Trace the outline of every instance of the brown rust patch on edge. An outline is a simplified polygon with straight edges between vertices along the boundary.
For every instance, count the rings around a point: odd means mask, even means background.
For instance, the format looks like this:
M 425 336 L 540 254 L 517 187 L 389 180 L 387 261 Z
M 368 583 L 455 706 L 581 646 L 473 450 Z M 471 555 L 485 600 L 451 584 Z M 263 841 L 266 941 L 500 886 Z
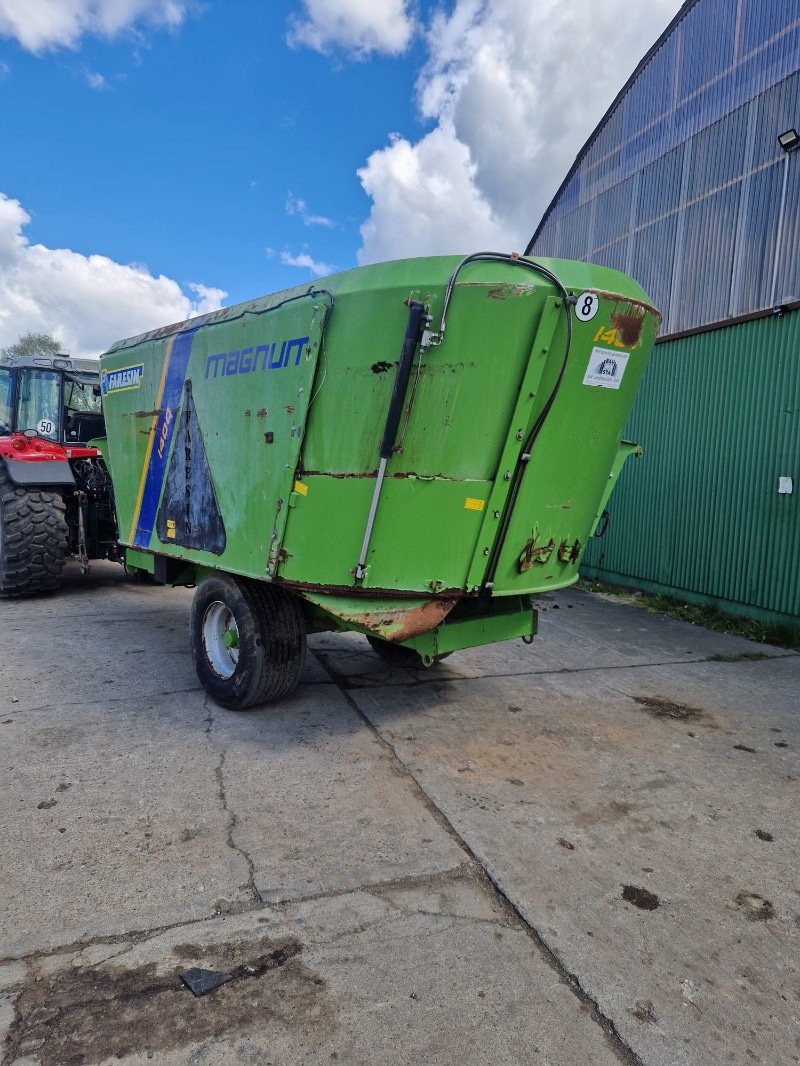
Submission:
M 590 289 L 600 298 L 616 305 L 622 304 L 631 309 L 631 313 L 634 311 L 642 315 L 651 314 L 661 321 L 661 313 L 658 309 L 644 301 L 622 295 L 618 292 L 613 292 L 600 289 Z
M 617 330 L 620 340 L 625 347 L 634 348 L 640 343 L 645 314 L 643 308 L 635 307 L 627 312 L 619 311 L 613 313 L 611 317 L 612 328 Z
M 335 605 L 324 605 L 326 609 L 350 625 L 377 636 L 391 643 L 400 643 L 420 635 L 436 627 L 450 612 L 458 601 L 454 598 L 435 597 L 420 604 L 418 600 L 409 605 L 372 610 L 361 611 L 337 609 Z
M 308 598 L 316 602 L 315 596 L 336 597 L 343 597 L 368 600 L 377 598 L 404 601 L 413 601 L 418 607 L 420 598 L 426 594 L 424 590 L 412 590 L 384 587 L 374 587 L 362 588 L 353 585 L 325 584 L 278 577 L 277 583 L 288 589 L 296 590 L 299 594 L 308 593 Z M 433 600 L 452 599 L 454 602 L 466 598 L 463 590 L 455 587 L 449 587 L 438 590 Z M 330 609 L 328 603 L 317 603 L 326 610 Z
M 377 468 L 364 472 L 333 472 L 298 468 L 298 477 L 325 477 L 338 480 L 353 479 L 375 480 L 378 472 Z M 453 481 L 462 480 L 440 472 L 423 473 L 416 471 L 398 471 L 386 475 L 388 479 L 401 480 L 408 480 L 417 479 L 428 482 L 437 481 Z

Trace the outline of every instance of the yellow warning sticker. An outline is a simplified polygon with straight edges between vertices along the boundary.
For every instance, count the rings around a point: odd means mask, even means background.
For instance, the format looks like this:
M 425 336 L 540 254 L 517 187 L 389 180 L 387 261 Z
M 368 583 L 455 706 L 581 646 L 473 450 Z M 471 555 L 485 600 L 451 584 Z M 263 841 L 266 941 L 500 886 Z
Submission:
M 176 539 L 176 522 L 168 518 L 166 522 L 167 532 L 167 537 L 170 539 Z
M 486 502 L 480 499 L 467 497 L 465 501 L 465 509 L 479 511 L 483 511 Z
M 308 485 L 303 483 L 299 481 L 295 481 L 294 486 L 294 491 L 303 496 L 306 496 L 308 493 Z

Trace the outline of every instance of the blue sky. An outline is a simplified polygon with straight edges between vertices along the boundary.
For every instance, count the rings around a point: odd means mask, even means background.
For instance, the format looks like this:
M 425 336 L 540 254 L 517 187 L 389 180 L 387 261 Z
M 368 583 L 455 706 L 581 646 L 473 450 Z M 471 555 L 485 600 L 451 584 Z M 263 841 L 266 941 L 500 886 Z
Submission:
M 0 346 L 31 328 L 53 333 L 74 353 L 95 354 L 120 336 L 376 259 L 490 248 L 521 250 L 575 154 L 640 57 L 680 6 L 673 0 L 653 0 L 646 11 L 632 16 L 623 0 L 452 0 L 444 6 L 406 0 L 204 0 L 51 0 L 47 3 L 0 1 Z

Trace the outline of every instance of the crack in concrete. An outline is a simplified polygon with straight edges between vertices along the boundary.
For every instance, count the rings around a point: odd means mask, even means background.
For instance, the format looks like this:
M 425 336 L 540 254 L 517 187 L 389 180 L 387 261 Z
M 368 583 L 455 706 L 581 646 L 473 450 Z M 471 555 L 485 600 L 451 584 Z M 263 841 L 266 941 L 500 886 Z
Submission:
M 211 914 L 192 919 L 187 919 L 139 930 L 131 930 L 116 934 L 100 934 L 86 937 L 64 944 L 0 958 L 0 965 L 16 962 L 31 964 L 59 955 L 78 954 L 86 949 L 99 945 L 125 945 L 134 946 L 171 930 L 184 927 L 188 928 L 220 918 L 220 914 Z M 256 907 L 248 907 L 247 911 L 261 909 Z
M 721 660 L 713 655 L 699 658 L 673 659 L 658 662 L 609 664 L 595 666 L 559 668 L 472 675 L 459 675 L 443 674 L 431 671 L 429 676 L 420 677 L 411 681 L 394 684 L 391 688 L 410 689 L 437 684 L 462 683 L 483 680 L 513 679 L 523 677 L 555 676 L 614 670 L 631 670 L 711 663 L 722 665 L 739 665 L 739 662 Z M 336 681 L 337 686 L 343 691 L 369 691 L 386 687 L 386 674 L 392 672 L 392 668 L 382 671 L 380 675 L 369 673 L 344 674 L 331 664 L 330 653 L 320 650 L 316 653 L 322 665 Z M 761 662 L 796 657 L 797 653 L 789 652 L 784 655 L 767 655 L 755 661 Z M 359 685 L 352 682 L 364 682 Z
M 249 892 L 255 905 L 263 906 L 265 902 L 255 883 L 255 866 L 252 857 L 244 847 L 236 843 L 235 833 L 239 818 L 229 804 L 224 777 L 224 772 L 228 749 L 222 748 L 219 755 L 219 760 L 214 770 L 214 775 L 217 786 L 217 795 L 223 811 L 227 817 L 226 838 L 226 845 L 243 859 L 248 869 L 248 878 L 244 885 L 240 886 Z M 214 745 L 212 735 L 214 720 L 211 699 L 206 695 L 203 700 L 207 713 L 204 719 L 205 725 L 204 731 L 213 749 Z
M 140 704 L 147 700 L 159 701 L 171 696 L 188 694 L 197 692 L 197 686 L 187 688 L 164 691 L 136 697 L 131 696 L 117 697 L 110 696 L 100 699 L 87 699 L 76 701 L 60 701 L 56 704 L 52 703 L 30 706 L 22 706 L 12 705 L 6 710 L 0 709 L 0 715 L 5 715 L 59 710 L 72 707 L 91 707 L 96 705 L 103 706 L 122 703 L 136 703 Z
M 431 873 L 415 874 L 373 882 L 366 882 L 356 886 L 343 889 L 332 889 L 296 895 L 282 899 L 265 900 L 265 904 L 277 910 L 284 910 L 293 904 L 313 902 L 332 899 L 362 892 L 381 898 L 383 892 L 399 891 L 416 888 L 428 888 L 435 889 L 448 883 L 465 879 L 466 875 L 474 871 L 473 863 L 468 862 L 443 870 L 435 871 Z
M 315 893 L 301 894 L 279 901 L 256 901 L 226 910 L 144 929 L 132 930 L 115 934 L 97 934 L 52 947 L 0 958 L 0 966 L 18 962 L 33 965 L 40 961 L 60 955 L 77 955 L 87 949 L 101 945 L 119 945 L 125 950 L 176 929 L 189 928 L 242 915 L 268 911 L 285 915 L 291 906 L 353 896 L 362 893 L 395 905 L 395 901 L 383 898 L 385 894 L 415 889 L 437 890 L 449 884 L 469 879 L 482 886 L 483 879 L 472 861 L 448 869 L 374 882 L 366 882 L 357 886 Z M 506 920 L 464 916 L 469 921 L 524 928 L 517 915 L 505 913 Z M 417 913 L 456 918 L 462 916 L 445 912 L 430 912 L 410 908 L 409 914 Z
M 136 626 L 139 619 L 153 617 L 164 618 L 168 616 L 169 611 L 161 608 L 137 612 L 121 616 L 114 614 L 106 616 L 98 613 L 93 613 L 91 621 L 87 621 L 85 611 L 73 612 L 59 610 L 48 612 L 45 618 L 46 622 L 57 617 L 60 625 L 64 622 L 73 621 L 80 621 L 82 629 L 105 626 L 109 622 Z M 29 612 L 19 609 L 19 604 L 15 601 L 15 617 L 23 621 L 40 621 L 42 617 L 41 613 L 34 611 Z M 171 610 L 177 623 L 179 612 L 182 620 L 185 613 L 176 609 Z
M 384 738 L 369 717 L 359 706 L 347 687 L 339 682 L 342 676 L 327 659 L 323 657 L 322 664 L 329 673 L 352 710 L 372 732 L 394 762 L 398 771 L 411 781 L 419 799 L 440 825 L 468 856 L 474 869 L 482 875 L 484 885 L 493 895 L 500 907 L 519 921 L 543 959 L 573 993 L 592 1019 L 601 1029 L 611 1050 L 627 1066 L 643 1066 L 642 1060 L 622 1036 L 612 1018 L 605 1014 L 598 1002 L 585 988 L 576 974 L 570 970 L 544 936 L 514 902 L 490 867 L 463 837 L 447 816 L 430 797 L 415 774 L 401 758 L 392 744 Z

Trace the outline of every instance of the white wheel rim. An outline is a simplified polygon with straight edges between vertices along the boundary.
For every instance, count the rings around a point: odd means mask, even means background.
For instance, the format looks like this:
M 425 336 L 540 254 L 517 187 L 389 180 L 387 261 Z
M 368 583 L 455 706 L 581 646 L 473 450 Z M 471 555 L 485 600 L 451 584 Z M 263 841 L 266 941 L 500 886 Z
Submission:
M 202 638 L 205 655 L 209 665 L 215 674 L 226 681 L 235 673 L 239 660 L 239 631 L 234 617 L 228 606 L 221 601 L 214 601 L 206 608 L 202 625 Z

